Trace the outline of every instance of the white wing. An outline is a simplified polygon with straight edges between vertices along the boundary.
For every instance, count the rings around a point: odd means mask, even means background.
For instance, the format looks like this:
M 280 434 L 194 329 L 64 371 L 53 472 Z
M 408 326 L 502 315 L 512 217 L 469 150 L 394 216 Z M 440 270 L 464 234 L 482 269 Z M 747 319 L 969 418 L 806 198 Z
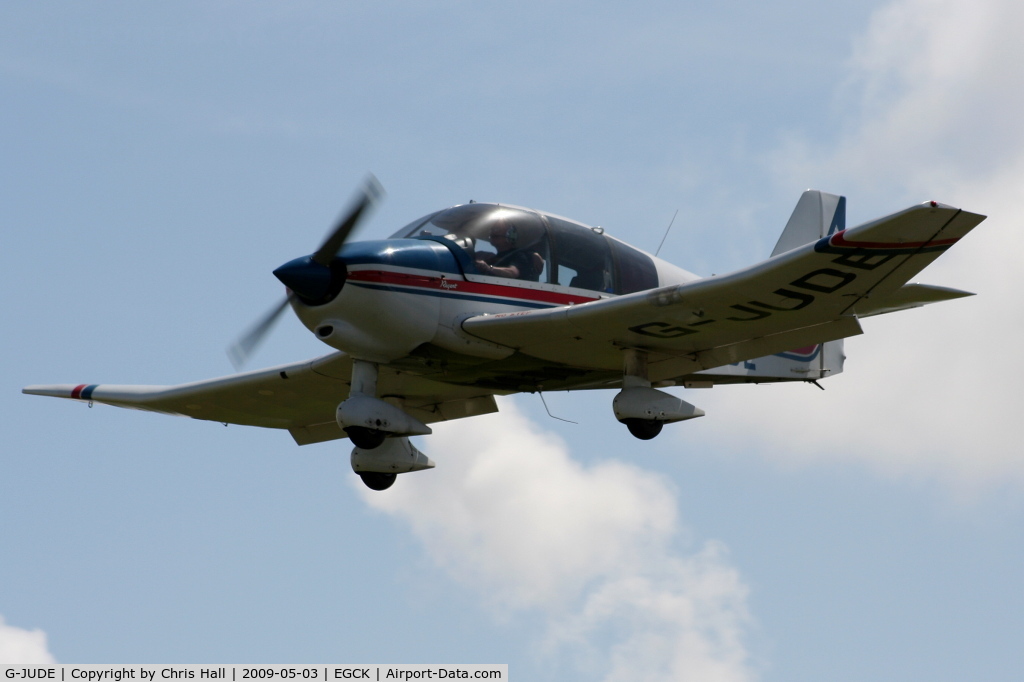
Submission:
M 28 386 L 22 393 L 80 400 L 219 422 L 289 430 L 299 445 L 346 437 L 335 420 L 336 406 L 348 396 L 352 360 L 342 352 L 317 359 L 193 383 L 171 386 L 147 386 L 96 384 Z M 497 411 L 492 391 L 473 387 L 450 385 L 381 367 L 378 383 L 381 396 L 398 403 L 404 410 L 425 424 Z
M 929 202 L 779 254 L 757 265 L 726 275 L 595 302 L 553 309 L 468 318 L 462 325 L 468 333 L 551 362 L 608 370 L 622 369 L 622 348 L 648 350 L 650 379 L 661 380 L 861 333 L 858 316 L 903 309 L 969 294 L 953 290 L 904 284 L 983 220 L 984 216 Z

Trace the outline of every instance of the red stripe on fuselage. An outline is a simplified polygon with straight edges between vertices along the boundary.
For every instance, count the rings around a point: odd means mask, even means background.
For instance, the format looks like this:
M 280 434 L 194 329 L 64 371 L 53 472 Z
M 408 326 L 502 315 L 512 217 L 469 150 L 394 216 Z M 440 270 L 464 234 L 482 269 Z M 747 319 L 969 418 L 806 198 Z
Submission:
M 84 385 L 79 385 L 75 387 L 72 391 L 71 398 L 74 399 L 80 399 L 82 391 L 89 385 L 82 384 Z
M 493 296 L 503 298 L 512 298 L 563 305 L 584 303 L 600 299 L 598 297 L 589 297 L 521 287 L 468 281 L 460 279 L 452 279 L 380 270 L 350 270 L 347 279 L 351 281 L 414 287 L 458 293 Z

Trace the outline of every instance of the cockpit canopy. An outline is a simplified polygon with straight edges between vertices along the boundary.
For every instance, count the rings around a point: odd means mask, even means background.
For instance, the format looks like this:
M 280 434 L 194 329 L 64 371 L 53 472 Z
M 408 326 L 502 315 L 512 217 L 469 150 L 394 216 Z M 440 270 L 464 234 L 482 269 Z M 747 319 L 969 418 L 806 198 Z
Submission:
M 623 294 L 658 287 L 658 277 L 654 263 L 649 256 L 603 234 L 602 230 L 531 210 L 494 204 L 472 203 L 446 209 L 416 220 L 394 234 L 392 238 L 444 239 L 464 250 L 470 263 L 467 274 L 486 274 L 615 294 Z

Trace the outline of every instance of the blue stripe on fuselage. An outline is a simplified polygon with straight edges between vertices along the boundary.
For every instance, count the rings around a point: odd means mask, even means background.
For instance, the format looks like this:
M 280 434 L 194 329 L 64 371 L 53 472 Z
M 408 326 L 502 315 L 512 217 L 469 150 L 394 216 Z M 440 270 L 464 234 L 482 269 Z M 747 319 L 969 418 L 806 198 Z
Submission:
M 774 355 L 789 360 L 806 362 L 816 359 L 821 352 L 822 348 L 822 344 L 818 344 L 813 353 L 809 355 L 799 355 L 788 352 L 778 353 Z

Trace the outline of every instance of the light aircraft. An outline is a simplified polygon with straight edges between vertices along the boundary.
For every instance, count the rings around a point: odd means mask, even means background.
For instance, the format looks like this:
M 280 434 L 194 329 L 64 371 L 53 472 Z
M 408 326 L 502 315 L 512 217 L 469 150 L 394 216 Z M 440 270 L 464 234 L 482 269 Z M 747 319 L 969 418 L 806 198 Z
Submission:
M 469 202 L 422 216 L 383 240 L 352 242 L 349 237 L 382 192 L 373 176 L 315 253 L 288 262 L 273 272 L 286 287 L 286 296 L 230 350 L 238 366 L 290 306 L 305 327 L 335 352 L 312 360 L 176 386 L 138 386 L 95 384 L 28 386 L 24 393 L 93 402 L 234 424 L 287 429 L 299 446 L 348 437 L 352 442 L 351 467 L 374 491 L 391 487 L 398 474 L 432 468 L 434 463 L 410 443 L 409 437 L 432 433 L 428 424 L 496 412 L 495 395 L 561 390 L 618 389 L 611 403 L 615 418 L 640 440 L 656 437 L 664 425 L 703 416 L 704 411 L 661 389 L 667 387 L 708 388 L 718 384 L 818 381 L 843 371 L 843 338 L 861 334 L 860 318 L 972 295 L 959 290 L 907 282 L 986 217 L 931 201 L 846 230 L 844 197 L 813 190 L 803 193 L 769 259 L 729 274 L 700 277 L 629 245 L 600 229 L 544 212 L 503 204 Z

